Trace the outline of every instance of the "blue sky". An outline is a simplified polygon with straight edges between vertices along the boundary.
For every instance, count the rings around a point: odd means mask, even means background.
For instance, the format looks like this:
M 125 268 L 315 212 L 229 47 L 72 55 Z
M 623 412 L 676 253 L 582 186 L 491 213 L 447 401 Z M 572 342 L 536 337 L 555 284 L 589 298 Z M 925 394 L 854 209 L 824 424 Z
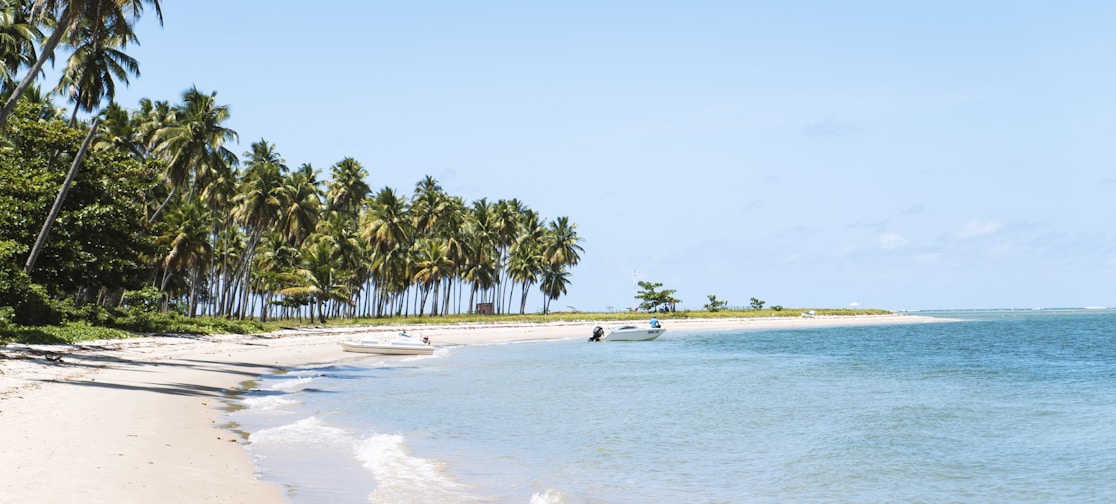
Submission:
M 274 144 L 291 166 L 309 162 L 324 173 L 342 157 L 353 156 L 370 171 L 370 185 L 409 191 L 424 175 L 434 175 L 448 192 L 470 199 L 518 198 L 547 218 L 568 215 L 585 239 L 582 263 L 574 269 L 569 294 L 554 303 L 554 309 L 621 310 L 634 305 L 633 276 L 677 290 L 683 308 L 701 309 L 709 293 L 738 307 L 753 297 L 788 307 L 845 307 L 851 303 L 894 310 L 953 308 L 1116 306 L 1116 29 L 1116 2 L 904 2 L 746 1 L 640 2 L 361 2 L 267 2 L 197 0 L 165 3 L 162 29 L 150 15 L 138 27 L 142 45 L 127 51 L 140 61 L 142 74 L 116 100 L 130 108 L 142 97 L 175 101 L 192 84 L 230 106 L 241 153 L 261 137 Z M 537 293 L 529 299 L 529 309 L 542 307 Z

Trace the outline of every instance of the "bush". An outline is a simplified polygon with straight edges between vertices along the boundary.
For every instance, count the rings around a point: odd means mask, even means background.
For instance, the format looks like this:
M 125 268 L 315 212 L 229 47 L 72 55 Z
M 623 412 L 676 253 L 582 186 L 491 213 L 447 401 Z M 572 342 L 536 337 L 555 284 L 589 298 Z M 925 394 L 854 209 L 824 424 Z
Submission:
M 157 313 L 162 311 L 162 305 L 165 294 L 155 287 L 147 286 L 139 290 L 135 291 L 128 291 L 124 296 L 122 306 L 138 309 L 150 313 Z
M 58 324 L 61 319 L 60 315 L 54 307 L 48 297 L 45 288 L 32 282 L 28 276 L 21 271 L 3 267 L 0 271 L 0 306 L 11 307 L 11 322 L 16 324 L 33 326 Z

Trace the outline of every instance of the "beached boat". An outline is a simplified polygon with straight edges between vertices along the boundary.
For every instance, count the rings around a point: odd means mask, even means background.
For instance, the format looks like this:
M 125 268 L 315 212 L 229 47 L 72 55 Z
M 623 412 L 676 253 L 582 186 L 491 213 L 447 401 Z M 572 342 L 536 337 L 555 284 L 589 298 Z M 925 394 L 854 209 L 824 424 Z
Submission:
M 393 339 L 372 339 L 350 340 L 338 342 L 344 350 L 351 352 L 396 355 L 431 355 L 434 351 L 434 347 L 427 341 L 416 341 L 404 332 Z
M 660 327 L 656 328 L 640 327 L 628 325 L 629 326 L 622 326 L 612 327 L 599 332 L 599 327 L 594 329 L 594 334 L 589 341 L 648 341 L 656 339 L 665 332 L 665 328 Z

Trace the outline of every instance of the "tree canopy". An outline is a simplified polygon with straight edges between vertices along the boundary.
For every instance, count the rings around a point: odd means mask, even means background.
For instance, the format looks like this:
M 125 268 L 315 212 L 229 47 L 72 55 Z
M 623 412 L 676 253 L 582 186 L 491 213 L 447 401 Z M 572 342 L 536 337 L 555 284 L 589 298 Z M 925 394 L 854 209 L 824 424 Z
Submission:
M 189 87 L 177 103 L 144 98 L 132 110 L 114 102 L 115 87 L 139 76 L 139 63 L 124 51 L 137 42 L 132 28 L 147 8 L 162 22 L 160 0 L 0 0 L 0 89 L 4 102 L 0 123 L 0 249 L 7 268 L 0 272 L 0 305 L 19 315 L 22 323 L 45 323 L 50 318 L 25 307 L 50 301 L 109 307 L 132 301 L 150 307 L 155 291 L 161 311 L 239 318 L 440 315 L 473 311 L 477 302 L 492 303 L 497 313 L 526 312 L 530 292 L 542 295 L 537 309 L 547 313 L 551 302 L 567 292 L 583 251 L 576 225 L 563 215 L 548 221 L 518 199 L 468 202 L 447 192 L 432 176 L 419 177 L 412 191 L 373 187 L 374 171 L 340 152 L 326 179 L 311 164 L 289 165 L 276 145 L 261 137 L 240 156 L 231 149 L 241 135 L 229 127 L 230 109 L 215 92 Z M 68 100 L 69 113 L 38 86 L 43 61 L 57 57 L 67 63 L 58 82 L 43 86 Z M 40 230 L 47 230 L 39 256 L 24 271 L 9 268 L 32 250 Z M 79 121 L 79 111 L 91 115 L 91 121 Z M 84 138 L 93 146 L 82 151 Z M 66 59 L 55 52 L 70 50 Z

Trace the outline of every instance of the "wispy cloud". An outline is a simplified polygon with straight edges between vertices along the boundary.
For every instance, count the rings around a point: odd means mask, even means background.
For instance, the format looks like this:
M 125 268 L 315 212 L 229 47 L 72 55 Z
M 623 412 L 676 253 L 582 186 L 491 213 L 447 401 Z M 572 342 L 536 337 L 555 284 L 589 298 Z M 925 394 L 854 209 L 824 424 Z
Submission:
M 964 240 L 989 235 L 997 232 L 1004 226 L 1001 222 L 993 220 L 986 220 L 974 219 L 965 223 L 954 232 L 955 239 Z
M 892 250 L 908 244 L 909 240 L 900 234 L 891 232 L 884 232 L 879 236 L 880 248 L 887 250 Z

